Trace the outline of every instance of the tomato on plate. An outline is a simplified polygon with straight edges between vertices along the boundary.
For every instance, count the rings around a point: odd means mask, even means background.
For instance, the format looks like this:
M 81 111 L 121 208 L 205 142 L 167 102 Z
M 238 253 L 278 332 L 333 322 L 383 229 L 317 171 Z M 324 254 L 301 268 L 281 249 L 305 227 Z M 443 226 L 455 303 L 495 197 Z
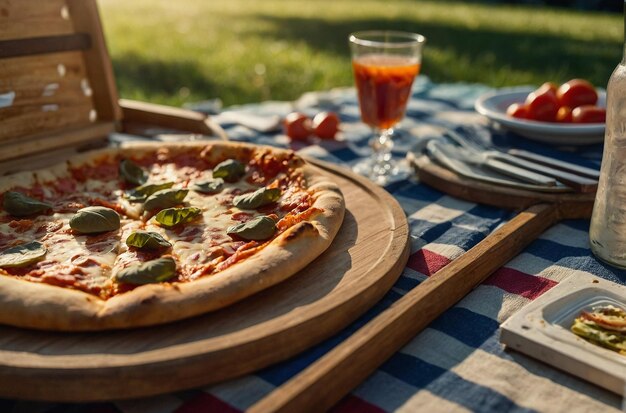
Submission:
M 528 119 L 534 120 L 551 122 L 555 121 L 559 107 L 559 103 L 555 94 L 546 84 L 528 95 L 525 103 L 528 109 Z
M 339 118 L 337 114 L 333 112 L 320 112 L 314 117 L 312 126 L 315 135 L 322 139 L 333 139 L 338 131 L 339 125 Z
M 523 119 L 527 119 L 528 117 L 528 109 L 526 105 L 521 103 L 514 103 L 510 105 L 509 105 L 506 112 L 509 116 L 516 118 Z
M 572 121 L 575 123 L 604 123 L 606 119 L 606 109 L 593 105 L 584 105 L 575 108 L 572 112 Z
M 552 82 L 544 82 L 539 88 L 539 89 L 543 89 L 546 88 L 550 90 L 556 95 L 559 86 L 556 83 Z
M 293 112 L 288 114 L 284 120 L 283 125 L 284 133 L 291 138 L 295 140 L 304 140 L 310 135 L 312 131 L 311 124 L 311 120 L 307 116 L 302 113 L 298 112 Z
M 561 106 L 558 110 L 556 117 L 556 121 L 562 123 L 571 123 L 572 121 L 572 109 L 569 107 L 565 106 Z
M 571 108 L 574 108 L 585 105 L 595 105 L 598 99 L 598 95 L 594 86 L 588 81 L 581 79 L 573 79 L 561 85 L 556 93 L 560 106 L 567 106 Z

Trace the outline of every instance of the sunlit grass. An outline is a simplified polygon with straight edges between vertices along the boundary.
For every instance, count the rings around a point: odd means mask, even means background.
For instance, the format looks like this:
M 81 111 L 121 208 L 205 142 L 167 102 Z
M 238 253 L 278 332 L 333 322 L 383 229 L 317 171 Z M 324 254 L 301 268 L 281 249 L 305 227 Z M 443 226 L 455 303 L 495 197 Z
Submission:
M 293 100 L 304 92 L 353 84 L 346 38 L 351 31 L 377 28 L 416 31 L 428 37 L 422 72 L 437 82 L 478 82 L 496 86 L 542 83 L 547 80 L 564 81 L 574 77 L 582 77 L 604 87 L 612 70 L 621 58 L 623 31 L 620 15 L 552 9 L 506 6 L 476 2 L 397 0 L 392 1 L 350 0 L 103 0 L 99 3 L 121 96 L 175 105 L 218 97 L 227 105 L 271 99 Z

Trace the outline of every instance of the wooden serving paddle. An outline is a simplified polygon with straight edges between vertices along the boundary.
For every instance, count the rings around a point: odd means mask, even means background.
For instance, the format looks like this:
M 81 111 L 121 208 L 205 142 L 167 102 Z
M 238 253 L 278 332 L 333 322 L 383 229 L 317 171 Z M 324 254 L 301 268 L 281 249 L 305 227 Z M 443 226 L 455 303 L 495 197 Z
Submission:
M 528 245 L 547 229 L 562 219 L 587 218 L 591 216 L 595 195 L 587 193 L 542 193 L 490 185 L 461 177 L 433 163 L 426 156 L 411 159 L 421 181 L 451 195 L 470 201 L 511 209 L 523 211 L 464 254 L 420 284 L 344 341 L 290 380 L 251 407 L 249 412 L 317 412 L 327 410 L 370 375 L 379 366 L 407 343 L 441 314 L 460 300 L 490 275 L 517 255 Z

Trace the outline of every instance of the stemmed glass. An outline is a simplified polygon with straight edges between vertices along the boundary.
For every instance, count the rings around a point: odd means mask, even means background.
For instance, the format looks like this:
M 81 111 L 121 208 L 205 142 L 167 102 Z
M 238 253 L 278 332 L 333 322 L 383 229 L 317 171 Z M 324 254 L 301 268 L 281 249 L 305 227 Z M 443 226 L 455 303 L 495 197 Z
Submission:
M 371 157 L 352 166 L 356 172 L 366 176 L 381 185 L 406 176 L 410 173 L 409 167 L 394 160 L 391 153 L 393 146 L 393 128 L 404 116 L 412 85 L 420 69 L 422 50 L 425 40 L 424 36 L 413 33 L 393 31 L 364 31 L 354 33 L 349 36 L 353 69 L 358 96 L 362 121 L 373 129 L 375 136 L 369 141 L 374 153 Z

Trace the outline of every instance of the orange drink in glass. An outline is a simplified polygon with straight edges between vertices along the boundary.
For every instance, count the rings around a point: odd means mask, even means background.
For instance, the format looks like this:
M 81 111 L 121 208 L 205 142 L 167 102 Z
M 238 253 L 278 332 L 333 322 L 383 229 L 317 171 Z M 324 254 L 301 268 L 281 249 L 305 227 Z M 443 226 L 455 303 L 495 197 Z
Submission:
M 409 172 L 408 166 L 403 167 L 393 160 L 391 155 L 393 128 L 404 116 L 410 95 L 413 82 L 421 68 L 421 53 L 425 38 L 419 34 L 400 32 L 378 31 L 353 33 L 349 39 L 352 55 L 352 64 L 362 121 L 374 129 L 376 136 L 369 142 L 374 152 L 372 157 L 353 166 L 356 171 L 383 185 L 393 179 L 406 176 Z

